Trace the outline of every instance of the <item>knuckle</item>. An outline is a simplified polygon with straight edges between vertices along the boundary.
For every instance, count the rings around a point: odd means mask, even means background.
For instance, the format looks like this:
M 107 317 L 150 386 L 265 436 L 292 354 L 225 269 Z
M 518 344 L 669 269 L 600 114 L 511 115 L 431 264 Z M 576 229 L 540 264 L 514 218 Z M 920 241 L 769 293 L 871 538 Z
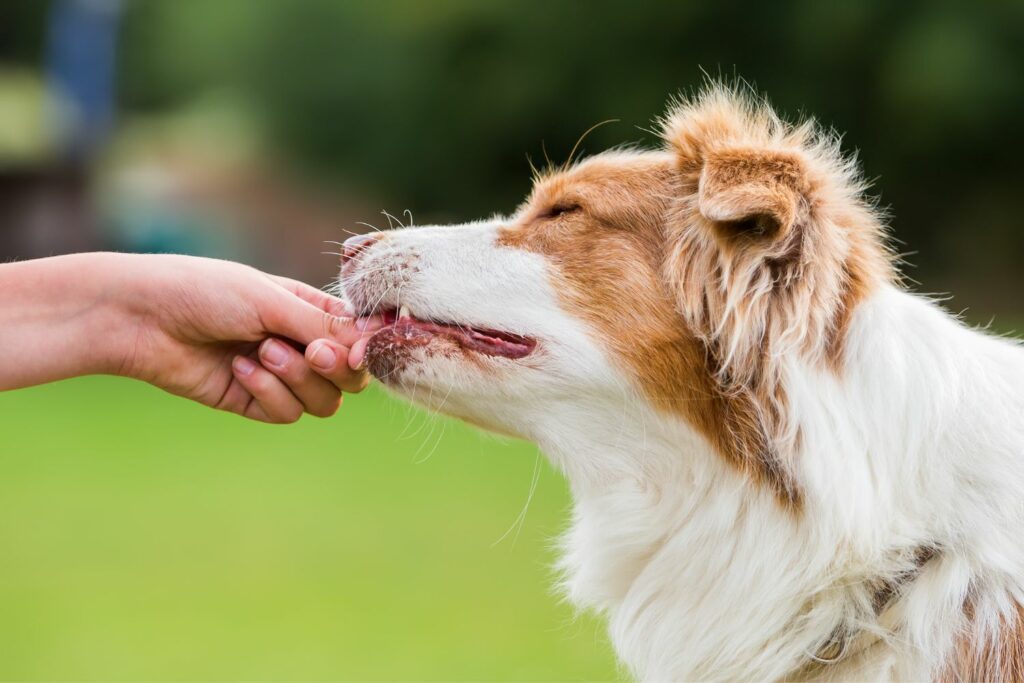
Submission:
M 283 407 L 281 416 L 285 423 L 293 423 L 299 420 L 305 411 L 304 407 L 299 401 L 291 400 Z
M 301 408 L 295 408 L 289 407 L 274 416 L 276 424 L 292 424 L 298 421 L 301 417 L 303 412 Z
M 255 397 L 264 396 L 269 393 L 275 381 L 274 377 L 268 372 L 255 372 L 249 381 L 248 389 Z
M 267 330 L 273 330 L 278 329 L 282 326 L 283 318 L 280 308 L 276 306 L 258 305 L 256 311 L 262 329 Z
M 333 315 L 330 313 L 324 312 L 324 328 L 328 337 L 338 337 L 348 330 L 351 324 L 349 319 Z
M 334 337 L 339 331 L 338 322 L 338 318 L 326 312 L 323 315 L 323 326 L 327 337 Z
M 341 402 L 340 392 L 335 398 L 325 404 L 312 407 L 309 411 L 310 414 L 319 418 L 327 418 L 336 414 L 340 408 Z

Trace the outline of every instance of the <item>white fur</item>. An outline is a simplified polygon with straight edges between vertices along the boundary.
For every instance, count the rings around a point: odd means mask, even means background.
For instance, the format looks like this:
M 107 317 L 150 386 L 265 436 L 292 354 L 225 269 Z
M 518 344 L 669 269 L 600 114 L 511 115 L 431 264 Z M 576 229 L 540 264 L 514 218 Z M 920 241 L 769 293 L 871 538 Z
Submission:
M 527 334 L 540 340 L 536 353 L 521 361 L 489 359 L 487 369 L 427 352 L 386 383 L 414 400 L 500 431 L 535 441 L 568 477 L 574 501 L 572 526 L 564 538 L 564 589 L 576 604 L 605 612 L 616 651 L 636 676 L 646 680 L 777 680 L 798 676 L 841 626 L 856 634 L 842 660 L 823 674 L 834 680 L 924 680 L 935 675 L 965 623 L 962 606 L 969 588 L 975 597 L 976 628 L 994 628 L 1013 600 L 1024 601 L 1024 451 L 1024 352 L 1019 345 L 968 329 L 929 301 L 887 285 L 860 304 L 848 332 L 844 370 L 838 375 L 794 356 L 780 361 L 792 418 L 802 431 L 801 451 L 791 460 L 806 493 L 804 509 L 796 514 L 727 464 L 692 427 L 649 406 L 617 367 L 596 334 L 571 310 L 564 310 L 551 284 L 551 266 L 542 256 L 495 244 L 502 219 L 464 226 L 416 228 L 385 234 L 346 281 L 346 292 L 363 307 L 407 305 L 414 315 Z M 879 619 L 870 608 L 872 578 L 895 575 L 911 566 L 910 550 L 932 544 L 942 549 Z

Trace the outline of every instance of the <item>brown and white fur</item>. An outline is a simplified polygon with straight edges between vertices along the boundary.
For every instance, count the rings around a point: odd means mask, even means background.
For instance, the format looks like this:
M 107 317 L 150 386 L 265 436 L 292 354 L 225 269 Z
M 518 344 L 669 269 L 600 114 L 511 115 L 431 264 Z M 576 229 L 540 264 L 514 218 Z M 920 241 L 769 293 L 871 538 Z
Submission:
M 532 194 L 514 215 L 458 226 L 413 228 L 349 240 L 341 280 L 345 294 L 362 315 L 385 309 L 393 322 L 370 339 L 368 368 L 389 387 L 413 400 L 493 430 L 535 441 L 569 479 L 574 502 L 572 525 L 564 539 L 564 588 L 575 604 L 604 612 L 618 656 L 643 680 L 940 680 L 1024 680 L 1024 351 L 1018 344 L 968 329 L 933 303 L 904 289 L 897 279 L 878 214 L 866 198 L 854 161 L 840 153 L 838 139 L 811 123 L 787 125 L 764 103 L 734 89 L 716 86 L 673 106 L 662 122 L 663 150 L 607 152 L 537 178 Z

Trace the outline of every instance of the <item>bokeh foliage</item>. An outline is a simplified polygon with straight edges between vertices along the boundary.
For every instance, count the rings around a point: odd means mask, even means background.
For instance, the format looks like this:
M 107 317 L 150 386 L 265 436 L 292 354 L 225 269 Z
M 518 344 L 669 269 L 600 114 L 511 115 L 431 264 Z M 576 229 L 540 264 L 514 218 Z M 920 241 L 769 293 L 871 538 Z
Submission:
M 846 148 L 857 151 L 884 204 L 893 208 L 895 233 L 922 269 L 909 273 L 931 291 L 952 289 L 1012 307 L 1023 283 L 1024 229 L 1016 206 L 1024 183 L 1023 144 L 1018 129 L 1024 104 L 1024 3 L 1007 0 L 980 3 L 863 1 L 822 3 L 817 0 L 625 3 L 606 0 L 526 2 L 457 0 L 368 2 L 219 0 L 210 3 L 143 0 L 129 6 L 122 57 L 122 101 L 128 112 L 165 108 L 214 89 L 231 89 L 250 99 L 283 150 L 304 164 L 373 190 L 424 221 L 462 219 L 512 209 L 528 187 L 526 155 L 542 159 L 542 146 L 560 162 L 583 130 L 606 118 L 622 120 L 594 132 L 585 145 L 591 152 L 624 142 L 657 143 L 647 129 L 670 95 L 699 86 L 705 74 L 749 79 L 791 118 L 809 114 L 845 133 Z
M 385 200 L 394 214 L 411 208 L 419 222 L 457 220 L 513 209 L 528 187 L 527 157 L 563 159 L 580 134 L 594 123 L 614 117 L 622 122 L 596 130 L 585 144 L 589 152 L 626 142 L 657 143 L 648 130 L 670 96 L 699 86 L 706 74 L 749 80 L 791 118 L 811 114 L 845 134 L 846 148 L 857 150 L 883 204 L 892 208 L 894 234 L 917 268 L 908 272 L 928 292 L 956 292 L 955 309 L 970 303 L 986 314 L 1016 309 L 1023 284 L 1024 232 L 1017 205 L 1024 179 L 1024 137 L 1018 132 L 1024 101 L 1024 2 L 1003 0 L 979 3 L 872 0 L 824 2 L 813 0 L 624 3 L 611 0 L 523 2 L 511 0 L 388 0 L 381 2 L 322 0 L 218 0 L 214 2 L 136 0 L 126 3 L 119 55 L 119 97 L 123 117 L 163 113 L 216 93 L 246 102 L 280 153 L 306 172 Z M 45 2 L 14 0 L 0 5 L 0 60 L 40 63 L 43 53 Z

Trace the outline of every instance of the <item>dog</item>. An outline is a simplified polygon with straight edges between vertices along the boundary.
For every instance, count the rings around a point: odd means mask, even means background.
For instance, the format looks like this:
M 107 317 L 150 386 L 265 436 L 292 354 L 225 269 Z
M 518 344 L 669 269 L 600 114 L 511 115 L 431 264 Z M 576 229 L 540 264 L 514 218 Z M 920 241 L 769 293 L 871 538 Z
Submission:
M 354 237 L 345 243 L 339 284 L 359 315 L 383 312 L 387 323 L 367 344 L 366 365 L 391 391 L 491 431 L 534 441 L 569 480 L 573 501 L 572 523 L 562 542 L 562 586 L 575 605 L 604 613 L 616 654 L 637 679 L 667 681 L 883 680 L 1024 681 L 1024 351 L 1018 343 L 968 328 L 928 299 L 902 286 L 879 211 L 868 197 L 855 160 L 841 152 L 838 137 L 811 121 L 789 124 L 747 89 L 713 83 L 690 98 L 676 101 L 660 122 L 661 150 L 615 149 L 536 176 L 530 197 L 511 215 L 462 225 L 418 227 Z

